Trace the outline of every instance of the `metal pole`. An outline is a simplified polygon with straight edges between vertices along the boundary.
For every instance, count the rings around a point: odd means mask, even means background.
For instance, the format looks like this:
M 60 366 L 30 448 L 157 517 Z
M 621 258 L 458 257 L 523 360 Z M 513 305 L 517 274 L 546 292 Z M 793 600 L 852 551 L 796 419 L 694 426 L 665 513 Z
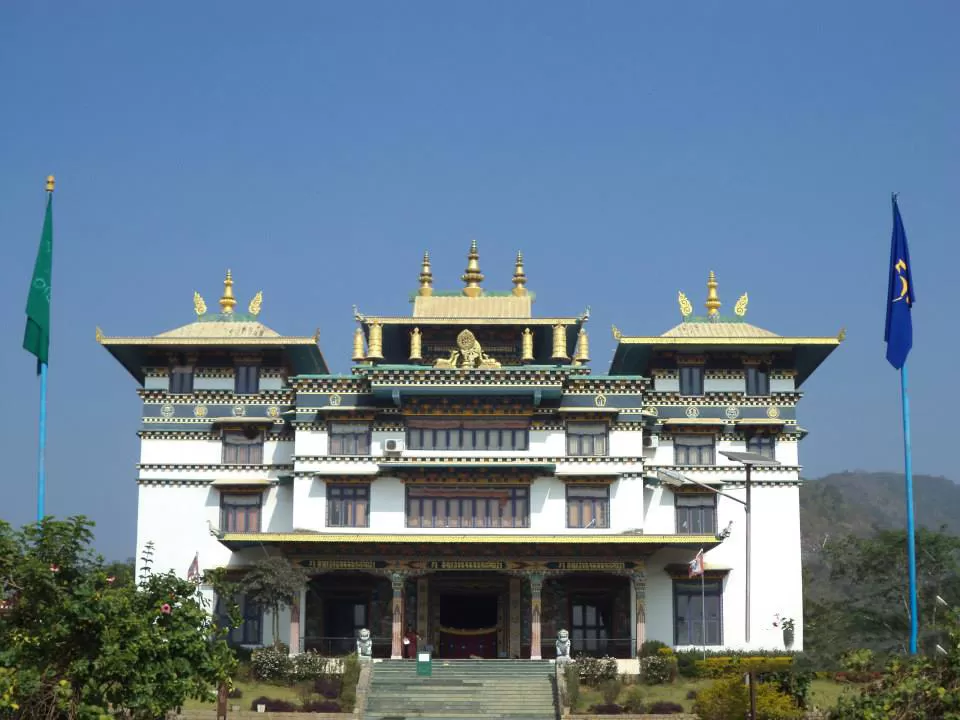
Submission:
M 910 619 L 910 654 L 916 654 L 918 642 L 918 621 L 914 510 L 911 437 L 908 386 L 908 375 L 906 361 L 900 369 L 905 465 L 906 513 L 907 519 L 907 542 L 909 577 Z
M 42 521 L 45 515 L 45 463 L 46 429 L 47 383 L 47 363 L 40 363 L 40 401 L 39 424 L 38 459 L 38 484 L 37 507 L 37 522 Z
M 745 488 L 745 520 L 746 524 L 745 541 L 746 548 L 745 567 L 745 642 L 749 644 L 750 640 L 751 622 L 750 595 L 751 597 L 751 531 L 752 527 L 751 514 L 751 464 L 745 464 L 746 471 Z
M 707 633 L 705 604 L 705 568 L 701 566 L 701 600 L 702 624 L 703 659 L 706 660 Z

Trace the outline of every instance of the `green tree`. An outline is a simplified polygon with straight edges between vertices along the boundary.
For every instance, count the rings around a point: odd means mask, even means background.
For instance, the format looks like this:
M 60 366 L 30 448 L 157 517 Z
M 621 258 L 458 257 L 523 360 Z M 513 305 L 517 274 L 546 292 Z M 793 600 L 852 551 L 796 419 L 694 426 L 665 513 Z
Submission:
M 256 561 L 239 584 L 240 591 L 246 596 L 247 600 L 271 612 L 274 646 L 279 646 L 279 614 L 281 610 L 291 606 L 298 595 L 309 579 L 308 571 L 291 563 L 284 558 L 275 556 Z
M 0 616 L 0 716 L 7 714 L 26 720 L 91 719 L 119 711 L 136 720 L 153 720 L 180 706 L 187 698 L 209 698 L 217 684 L 228 679 L 237 661 L 222 638 L 224 631 L 215 625 L 195 585 L 170 574 L 146 573 L 139 584 L 117 582 L 117 576 L 108 573 L 101 558 L 91 550 L 92 523 L 79 516 L 62 522 L 49 518 L 17 531 L 0 521 L 0 586 L 6 605 Z

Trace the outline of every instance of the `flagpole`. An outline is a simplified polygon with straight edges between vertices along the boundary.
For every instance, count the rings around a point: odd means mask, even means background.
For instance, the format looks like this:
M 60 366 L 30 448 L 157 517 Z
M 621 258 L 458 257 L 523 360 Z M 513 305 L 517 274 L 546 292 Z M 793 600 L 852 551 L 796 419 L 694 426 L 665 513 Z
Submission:
M 46 431 L 47 382 L 48 366 L 45 362 L 40 364 L 40 399 L 39 422 L 38 465 L 37 521 L 41 522 L 45 516 L 45 491 L 46 477 L 45 465 Z
M 702 622 L 703 659 L 706 660 L 706 650 L 707 640 L 706 636 L 707 632 L 706 624 L 705 601 L 705 567 L 701 566 L 701 600 Z
M 918 642 L 918 621 L 914 510 L 912 466 L 911 429 L 910 421 L 907 365 L 905 361 L 900 370 L 904 448 L 907 528 L 907 542 L 909 577 L 910 619 L 910 654 L 916 654 Z

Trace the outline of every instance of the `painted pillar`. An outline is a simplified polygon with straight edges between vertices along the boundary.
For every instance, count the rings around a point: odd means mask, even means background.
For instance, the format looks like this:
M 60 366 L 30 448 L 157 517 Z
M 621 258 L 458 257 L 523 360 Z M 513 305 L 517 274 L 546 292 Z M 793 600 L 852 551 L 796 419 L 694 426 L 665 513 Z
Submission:
M 645 642 L 645 594 L 646 576 L 644 572 L 634 572 L 630 577 L 635 599 L 636 628 L 635 633 L 635 650 L 639 650 L 640 646 Z
M 402 659 L 403 655 L 402 637 L 403 633 L 404 609 L 404 595 L 405 575 L 401 573 L 391 573 L 391 582 L 393 595 L 392 604 L 392 634 L 391 659 Z
M 418 644 L 418 649 L 421 649 L 431 642 L 429 632 L 429 582 L 428 578 L 424 576 L 417 579 L 417 622 L 416 631 L 421 640 Z
M 509 658 L 520 657 L 521 647 L 521 578 L 512 576 L 509 580 L 509 624 L 510 622 L 508 656 Z
M 294 595 L 290 610 L 290 622 L 289 649 L 291 654 L 296 655 L 301 652 L 300 642 L 301 634 L 301 609 L 303 606 L 303 597 L 306 591 L 301 591 Z
M 541 611 L 542 607 L 541 596 L 543 580 L 543 574 L 533 573 L 529 577 L 531 596 L 531 660 L 541 660 Z

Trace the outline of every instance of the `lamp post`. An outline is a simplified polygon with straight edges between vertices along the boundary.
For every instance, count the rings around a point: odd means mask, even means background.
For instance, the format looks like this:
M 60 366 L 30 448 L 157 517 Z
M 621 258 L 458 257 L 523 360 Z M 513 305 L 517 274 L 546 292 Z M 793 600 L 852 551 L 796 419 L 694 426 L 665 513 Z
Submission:
M 678 487 L 685 484 L 693 484 L 734 501 L 744 506 L 746 527 L 745 536 L 745 642 L 750 643 L 750 623 L 751 611 L 750 607 L 751 581 L 751 534 L 752 530 L 751 513 L 751 471 L 753 466 L 776 466 L 782 464 L 777 461 L 763 456 L 757 453 L 746 452 L 721 451 L 721 454 L 730 459 L 745 466 L 745 499 L 741 499 L 703 483 L 688 477 L 674 470 L 658 470 L 658 477 L 662 483 L 672 487 Z

